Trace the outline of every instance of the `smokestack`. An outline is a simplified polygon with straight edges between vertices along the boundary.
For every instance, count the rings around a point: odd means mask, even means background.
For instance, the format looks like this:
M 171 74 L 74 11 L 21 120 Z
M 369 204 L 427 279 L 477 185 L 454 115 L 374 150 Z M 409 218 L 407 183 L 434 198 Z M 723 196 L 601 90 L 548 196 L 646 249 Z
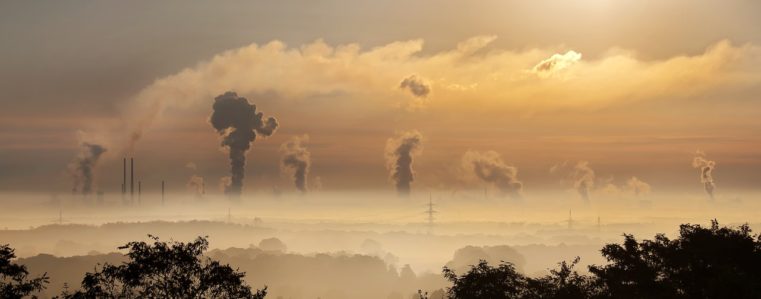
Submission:
M 409 196 L 411 189 L 411 183 L 413 182 L 415 174 L 412 168 L 413 162 L 413 157 L 419 155 L 422 150 L 422 135 L 417 131 L 401 132 L 397 137 L 388 139 L 386 145 L 385 153 L 387 165 L 387 168 L 390 172 L 390 178 L 395 185 L 398 195 L 404 197 Z
M 234 92 L 230 91 L 216 97 L 213 106 L 213 112 L 210 118 L 210 122 L 214 128 L 222 137 L 221 145 L 228 148 L 231 168 L 231 177 L 230 184 L 225 186 L 225 193 L 229 196 L 239 197 L 241 193 L 245 171 L 246 154 L 258 135 L 266 137 L 272 135 L 278 127 L 278 122 L 273 116 L 264 120 L 263 113 L 256 111 L 256 105 L 250 104 L 246 98 L 240 97 Z
M 140 205 L 141 201 L 141 181 L 138 181 L 138 202 Z
M 165 185 L 164 181 L 162 179 L 161 184 L 161 201 L 162 205 L 164 205 L 165 199 L 164 195 Z
M 124 157 L 123 160 L 123 175 L 122 192 L 122 197 L 123 195 L 123 198 L 126 193 L 126 157 Z
M 130 197 L 131 203 L 134 203 L 134 158 L 131 158 L 130 161 Z

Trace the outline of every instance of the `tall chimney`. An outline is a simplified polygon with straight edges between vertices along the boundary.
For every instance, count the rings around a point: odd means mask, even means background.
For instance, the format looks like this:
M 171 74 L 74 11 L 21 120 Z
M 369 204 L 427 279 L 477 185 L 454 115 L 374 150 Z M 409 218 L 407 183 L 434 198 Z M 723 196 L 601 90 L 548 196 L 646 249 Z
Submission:
M 161 199 L 162 197 L 161 202 L 163 206 L 165 199 L 164 201 L 164 196 L 165 184 L 163 180 L 161 182 Z
M 141 202 L 141 181 L 138 181 L 138 204 L 142 203 Z
M 123 175 L 122 192 L 123 197 L 126 193 L 126 157 L 124 157 L 123 160 Z
M 130 194 L 132 203 L 134 203 L 134 158 L 131 158 L 131 165 L 130 176 L 131 174 L 130 183 Z

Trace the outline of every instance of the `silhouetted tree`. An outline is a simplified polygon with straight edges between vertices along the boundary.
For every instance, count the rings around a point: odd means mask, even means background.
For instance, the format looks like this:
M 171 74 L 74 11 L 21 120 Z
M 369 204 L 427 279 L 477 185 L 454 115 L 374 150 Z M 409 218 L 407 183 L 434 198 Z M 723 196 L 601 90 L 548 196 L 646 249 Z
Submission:
M 117 266 L 106 264 L 98 271 L 86 274 L 82 282 L 82 289 L 64 298 L 255 298 L 260 299 L 266 296 L 266 288 L 253 292 L 243 280 L 245 273 L 232 269 L 229 265 L 222 265 L 218 262 L 202 256 L 208 248 L 208 241 L 202 236 L 190 243 L 173 242 L 169 243 L 160 241 L 158 237 L 148 236 L 154 240 L 152 244 L 144 242 L 131 242 L 119 248 L 130 250 L 127 254 L 129 261 Z
M 591 298 L 600 292 L 595 287 L 593 278 L 578 273 L 574 268 L 581 259 L 577 257 L 570 263 L 563 261 L 558 264 L 559 268 L 550 270 L 550 274 L 543 277 L 535 278 L 527 278 L 528 284 L 525 296 L 521 297 L 528 299 L 576 299 Z
M 503 262 L 496 267 L 490 267 L 485 260 L 481 260 L 477 265 L 473 265 L 467 273 L 459 276 L 451 269 L 444 267 L 443 272 L 444 277 L 451 281 L 453 285 L 448 290 L 448 296 L 451 298 L 466 299 L 484 299 L 488 298 L 499 299 L 503 299 L 522 298 L 526 291 L 527 283 L 527 278 L 516 271 L 515 267 L 511 263 Z
M 624 245 L 610 244 L 602 248 L 602 254 L 612 263 L 604 266 L 591 266 L 590 271 L 604 288 L 606 296 L 612 298 L 761 298 L 761 236 L 752 235 L 749 227 L 745 224 L 737 228 L 720 227 L 717 221 L 713 219 L 710 228 L 687 224 L 681 225 L 678 238 L 671 240 L 662 234 L 656 235 L 655 239 L 638 242 L 630 235 L 625 235 Z
M 14 249 L 7 245 L 0 245 L 0 298 L 7 299 L 22 298 L 31 295 L 32 298 L 38 298 L 30 294 L 43 290 L 49 279 L 45 273 L 41 277 L 31 278 L 28 277 L 29 273 L 26 267 L 23 265 L 14 264 L 12 260 L 16 258 Z

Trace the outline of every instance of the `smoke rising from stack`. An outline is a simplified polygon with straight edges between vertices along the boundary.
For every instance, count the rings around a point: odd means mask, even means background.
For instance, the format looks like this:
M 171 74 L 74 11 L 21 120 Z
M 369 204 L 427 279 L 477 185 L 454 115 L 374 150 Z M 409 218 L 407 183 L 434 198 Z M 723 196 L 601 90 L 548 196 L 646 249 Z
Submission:
M 505 164 L 498 153 L 493 151 L 482 152 L 472 151 L 467 151 L 462 158 L 463 168 L 471 174 L 475 175 L 479 179 L 487 183 L 492 184 L 500 190 L 503 194 L 507 194 L 515 198 L 520 198 L 523 186 L 522 182 L 517 177 L 517 168 L 509 165 Z
M 698 149 L 692 163 L 692 166 L 700 170 L 700 181 L 703 183 L 705 192 L 713 199 L 715 186 L 713 175 L 713 171 L 715 168 L 716 163 L 714 161 L 706 159 L 706 154 Z
M 282 154 L 281 165 L 281 172 L 292 174 L 294 182 L 296 188 L 303 193 L 308 192 L 307 178 L 310 170 L 311 162 L 311 155 L 304 145 L 309 139 L 308 134 L 300 137 L 296 136 L 281 145 L 280 150 Z
M 592 189 L 594 187 L 595 173 L 589 166 L 588 161 L 580 161 L 573 167 L 572 177 L 574 181 L 574 187 L 579 194 L 585 201 L 589 201 L 589 196 Z
M 584 201 L 589 201 L 590 194 L 594 187 L 595 179 L 595 171 L 589 167 L 589 161 L 578 161 L 573 167 L 569 169 L 569 164 L 567 161 L 560 164 L 555 165 L 550 168 L 550 173 L 554 174 L 559 173 L 564 173 L 564 177 L 563 181 L 568 180 L 572 182 L 574 190 L 581 196 Z
M 100 145 L 84 142 L 82 142 L 80 146 L 80 150 L 75 160 L 69 165 L 70 171 L 74 180 L 73 192 L 78 190 L 84 195 L 91 194 L 93 189 L 94 175 L 94 170 L 101 155 L 106 152 L 106 148 Z
M 213 106 L 213 112 L 210 118 L 210 123 L 222 137 L 221 146 L 228 148 L 231 167 L 231 174 L 229 184 L 225 186 L 225 193 L 236 197 L 241 194 L 243 181 L 245 174 L 245 164 L 246 154 L 255 140 L 258 134 L 265 137 L 273 135 L 278 126 L 278 122 L 274 117 L 270 117 L 265 120 L 261 112 L 257 112 L 255 104 L 250 104 L 246 98 L 240 97 L 234 92 L 231 91 L 216 97 Z
M 204 195 L 205 193 L 205 187 L 204 178 L 196 175 L 192 175 L 186 185 L 189 190 L 193 192 L 194 192 L 195 195 L 199 197 Z
M 422 135 L 417 131 L 413 130 L 399 133 L 395 138 L 389 138 L 386 143 L 385 154 L 387 168 L 390 172 L 390 178 L 394 183 L 397 191 L 400 196 L 409 196 L 411 189 L 411 184 L 414 180 L 415 174 L 412 167 L 413 163 L 413 158 L 422 152 Z
M 626 191 L 630 192 L 637 196 L 641 196 L 649 194 L 651 190 L 651 186 L 647 183 L 643 181 L 636 177 L 631 177 L 627 182 L 625 187 Z

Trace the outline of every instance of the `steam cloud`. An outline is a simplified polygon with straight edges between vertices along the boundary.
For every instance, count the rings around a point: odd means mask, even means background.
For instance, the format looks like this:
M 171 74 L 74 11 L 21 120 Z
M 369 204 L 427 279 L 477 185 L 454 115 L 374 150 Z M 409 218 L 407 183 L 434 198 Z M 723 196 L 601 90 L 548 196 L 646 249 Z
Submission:
M 281 165 L 281 171 L 284 173 L 292 173 L 292 174 L 296 188 L 303 193 L 308 192 L 307 179 L 310 170 L 311 162 L 311 154 L 306 148 L 304 144 L 309 138 L 307 134 L 301 137 L 296 136 L 281 145 L 280 150 L 282 154 Z
M 589 166 L 589 161 L 580 161 L 573 166 L 568 177 L 573 183 L 573 187 L 577 192 L 585 201 L 589 201 L 590 193 L 594 187 L 595 173 Z M 568 162 L 564 162 L 561 164 L 555 165 L 550 169 L 550 173 L 555 173 L 567 170 Z
M 94 169 L 100 157 L 107 149 L 100 145 L 83 142 L 81 144 L 80 151 L 77 156 L 77 157 L 69 166 L 72 175 L 74 179 L 74 183 L 73 192 L 79 191 L 85 195 L 92 193 L 92 190 L 94 178 Z
M 625 187 L 626 191 L 628 191 L 632 193 L 637 196 L 649 194 L 651 190 L 651 186 L 647 183 L 643 181 L 636 177 L 631 177 L 627 182 Z
M 431 91 L 431 87 L 421 78 L 415 75 L 411 75 L 403 80 L 400 84 L 400 88 L 408 90 L 416 97 L 423 98 L 427 96 Z
M 581 60 L 582 54 L 571 50 L 563 54 L 554 54 L 549 58 L 542 61 L 538 64 L 533 67 L 533 72 L 537 74 L 546 76 L 550 75 L 555 72 L 560 71 L 567 68 Z
M 472 151 L 467 151 L 462 158 L 462 162 L 465 169 L 471 172 L 477 177 L 485 182 L 493 184 L 502 192 L 516 198 L 520 198 L 523 186 L 522 182 L 517 177 L 517 168 L 509 165 L 505 164 L 498 153 L 493 151 L 482 152 Z
M 387 168 L 390 172 L 390 178 L 394 183 L 397 191 L 400 196 L 409 196 L 411 189 L 411 184 L 414 180 L 415 173 L 412 168 L 413 161 L 413 157 L 419 155 L 422 150 L 422 135 L 416 130 L 399 133 L 395 138 L 388 139 L 386 143 L 385 155 L 387 164 Z
M 204 178 L 196 175 L 192 175 L 186 185 L 188 189 L 194 192 L 199 197 L 205 194 L 205 185 Z
M 229 148 L 229 157 L 231 161 L 231 175 L 229 183 L 224 190 L 227 195 L 237 196 L 241 195 L 243 179 L 245 175 L 245 164 L 246 154 L 258 134 L 265 136 L 271 136 L 278 127 L 278 122 L 273 116 L 264 120 L 262 112 L 256 112 L 256 106 L 249 103 L 246 98 L 240 97 L 234 92 L 228 92 L 215 98 L 213 106 L 213 112 L 210 118 L 210 123 L 223 138 L 221 145 Z
M 698 150 L 693 160 L 692 165 L 694 168 L 698 168 L 700 171 L 700 180 L 704 185 L 704 190 L 710 197 L 712 200 L 714 197 L 714 192 L 715 186 L 714 179 L 712 174 L 716 164 L 715 161 L 707 160 L 704 152 Z

